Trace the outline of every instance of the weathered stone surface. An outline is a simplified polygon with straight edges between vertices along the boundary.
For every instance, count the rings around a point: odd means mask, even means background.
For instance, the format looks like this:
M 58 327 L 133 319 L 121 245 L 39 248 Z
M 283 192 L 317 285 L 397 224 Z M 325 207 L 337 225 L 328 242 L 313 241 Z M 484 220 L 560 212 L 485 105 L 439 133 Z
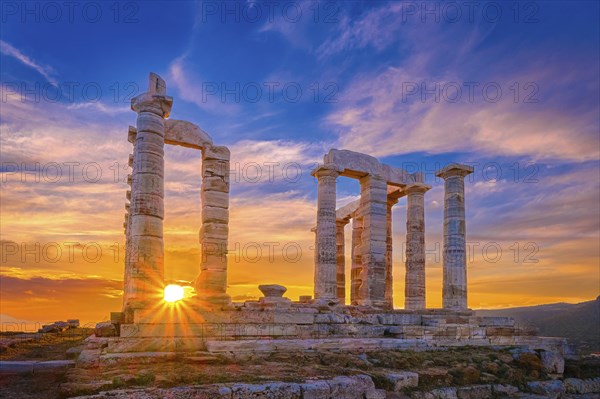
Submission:
M 117 330 L 114 324 L 113 324 L 109 322 L 103 322 L 96 324 L 96 326 L 94 332 L 97 337 L 110 337 L 117 336 Z
M 467 284 L 466 261 L 466 239 L 465 216 L 464 185 L 464 177 L 473 172 L 473 168 L 467 165 L 451 164 L 435 173 L 444 180 L 444 232 L 443 237 L 444 241 L 443 272 L 443 307 L 447 309 L 467 310 Z
M 579 394 L 600 393 L 600 377 L 590 379 L 585 379 L 585 380 L 573 378 L 566 378 L 564 381 L 564 385 L 567 393 L 575 394 Z
M 165 120 L 165 144 L 177 145 L 190 148 L 199 149 L 203 149 L 212 145 L 212 140 L 208 134 L 196 125 L 190 122 L 172 119 Z
M 544 395 L 549 398 L 558 398 L 566 392 L 565 386 L 563 382 L 559 380 L 553 380 L 551 381 L 535 381 L 527 383 L 527 389 L 535 394 L 539 394 Z
M 336 179 L 338 175 L 337 171 L 329 167 L 320 167 L 314 173 L 318 180 L 317 217 L 315 260 L 314 287 L 314 299 L 337 300 L 337 287 L 336 238 Z
M 415 183 L 404 188 L 407 194 L 406 253 L 405 300 L 405 309 L 424 309 L 426 301 L 425 294 L 425 233 L 424 194 L 432 187 L 421 183 Z
M 542 363 L 543 367 L 543 371 L 550 375 L 561 376 L 564 371 L 564 364 L 565 364 L 563 355 L 559 353 L 550 351 L 541 351 L 540 356 Z
M 459 399 L 486 399 L 492 397 L 492 389 L 491 385 L 474 385 L 476 386 L 461 387 L 457 389 L 457 395 Z
M 418 386 L 419 379 L 419 375 L 414 372 L 402 371 L 404 372 L 390 373 L 385 376 L 388 381 L 394 386 L 394 391 L 399 392 L 407 388 L 412 388 Z
M 264 297 L 270 297 L 281 298 L 283 295 L 287 290 L 287 288 L 281 285 L 275 284 L 267 284 L 265 285 L 260 285 L 258 286 L 259 290 L 263 293 Z

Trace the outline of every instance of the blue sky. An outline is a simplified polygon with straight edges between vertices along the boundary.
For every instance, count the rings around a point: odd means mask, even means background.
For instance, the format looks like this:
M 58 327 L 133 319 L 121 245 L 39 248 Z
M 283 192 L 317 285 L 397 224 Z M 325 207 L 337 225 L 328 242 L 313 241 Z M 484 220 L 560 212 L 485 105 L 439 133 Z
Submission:
M 148 72 L 156 72 L 166 80 L 168 94 L 175 98 L 171 118 L 193 121 L 209 133 L 215 143 L 230 146 L 238 175 L 254 162 L 262 166 L 263 178 L 251 183 L 246 175 L 232 184 L 232 240 L 243 243 L 253 239 L 298 241 L 309 251 L 317 187 L 308 172 L 330 147 L 369 153 L 394 166 L 424 170 L 433 189 L 428 193 L 427 214 L 428 243 L 441 240 L 442 186 L 431 172 L 449 162 L 472 162 L 477 169 L 467 188 L 469 238 L 477 242 L 498 241 L 506 253 L 500 265 L 476 259 L 470 267 L 474 307 L 582 300 L 598 295 L 599 153 L 599 2 L 477 2 L 399 2 L 352 1 L 342 2 L 167 2 L 81 2 L 74 10 L 42 2 L 2 4 L 1 46 L 3 195 L 2 241 L 19 242 L 83 239 L 109 244 L 123 239 L 120 230 L 126 184 L 109 179 L 113 162 L 126 163 L 130 147 L 126 140 L 127 125 L 135 123 L 135 114 L 129 110 L 129 98 L 146 88 Z M 199 156 L 191 150 L 170 147 L 167 152 L 167 259 L 179 265 L 172 278 L 192 278 L 197 270 Z M 300 272 L 291 265 L 231 265 L 230 290 L 240 297 L 259 295 L 255 286 L 266 278 L 288 283 L 294 294 L 311 293 L 312 258 L 308 254 Z M 119 280 L 122 264 L 99 264 L 93 273 L 75 262 L 55 264 L 22 262 L 17 258 L 2 260 L 3 273 L 10 278 Z M 33 184 L 14 173 L 13 162 L 25 169 L 36 163 L 97 162 L 104 172 L 100 182 L 76 181 Z M 511 244 L 538 244 L 540 263 L 508 262 Z M 432 306 L 438 304 L 441 263 L 428 263 Z M 358 185 L 353 180 L 339 179 L 338 194 L 340 205 L 357 197 Z M 394 240 L 399 243 L 404 239 L 404 202 L 395 207 Z M 281 178 L 281 167 L 287 163 L 302 172 L 298 182 Z M 402 258 L 397 249 L 397 303 L 402 304 Z M 273 182 L 266 180 L 265 162 L 278 162 Z M 21 289 L 10 291 L 17 298 Z

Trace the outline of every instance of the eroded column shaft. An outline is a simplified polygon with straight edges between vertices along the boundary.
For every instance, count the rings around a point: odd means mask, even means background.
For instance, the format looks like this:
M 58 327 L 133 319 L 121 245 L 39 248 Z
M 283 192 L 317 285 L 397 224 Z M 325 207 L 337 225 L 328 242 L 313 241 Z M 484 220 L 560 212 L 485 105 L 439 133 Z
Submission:
M 316 258 L 314 288 L 314 295 L 315 299 L 337 299 L 337 290 L 336 233 L 336 180 L 339 173 L 331 168 L 321 167 L 314 172 L 318 180 L 318 193 L 316 239 Z
M 147 93 L 132 99 L 132 109 L 138 113 L 131 187 L 131 199 L 128 222 L 128 243 L 126 252 L 125 310 L 141 308 L 154 305 L 163 296 L 164 256 L 163 231 L 164 204 L 164 120 L 170 110 L 171 102 L 170 98 L 154 93 Z
M 425 224 L 424 201 L 424 194 L 431 187 L 418 183 L 407 187 L 405 190 L 407 194 L 406 250 L 405 299 L 405 308 L 411 310 L 425 309 L 426 305 L 426 287 L 425 264 Z
M 337 267 L 336 271 L 337 289 L 337 297 L 340 302 L 340 304 L 344 304 L 345 302 L 346 291 L 345 286 L 345 240 L 344 228 L 347 223 L 343 221 L 336 221 L 336 261 Z
M 196 288 L 197 296 L 202 300 L 213 302 L 229 302 L 229 297 L 226 293 L 227 289 L 227 259 L 229 208 L 229 193 L 230 153 L 227 147 L 217 146 L 209 146 L 202 151 L 202 184 L 201 193 L 202 215 L 202 225 L 199 235 L 201 247 L 201 258 L 200 273 L 196 281 Z
M 443 244 L 443 307 L 447 309 L 460 310 L 467 310 L 467 281 L 466 258 L 466 236 L 464 190 L 464 177 L 474 170 L 470 167 L 463 165 L 452 164 L 436 174 L 445 179 L 444 186 L 444 215 Z
M 363 221 L 363 227 L 361 239 L 361 260 L 362 266 L 361 277 L 362 283 L 358 292 L 358 304 L 382 307 L 386 305 L 385 297 L 386 277 L 387 218 L 387 183 L 385 179 L 370 175 L 360 179 L 361 190 L 360 211 Z
M 351 254 L 351 282 L 350 303 L 354 305 L 358 304 L 359 294 L 360 288 L 362 284 L 362 267 L 361 252 L 362 222 L 362 218 L 356 213 L 353 217 L 352 221 Z

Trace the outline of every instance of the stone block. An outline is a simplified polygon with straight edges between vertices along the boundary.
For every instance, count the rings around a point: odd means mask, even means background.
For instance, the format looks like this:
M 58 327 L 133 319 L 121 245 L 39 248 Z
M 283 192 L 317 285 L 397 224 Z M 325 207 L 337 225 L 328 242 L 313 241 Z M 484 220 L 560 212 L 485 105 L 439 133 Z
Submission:
M 203 207 L 208 206 L 220 208 L 229 208 L 229 193 L 225 192 L 215 191 L 204 191 L 204 189 L 201 193 L 201 201 Z
M 487 399 L 492 397 L 492 389 L 491 385 L 474 385 L 476 386 L 461 387 L 457 389 L 457 395 L 459 399 Z
M 549 381 L 535 381 L 527 383 L 527 389 L 532 392 L 536 394 L 544 395 L 548 398 L 558 398 L 562 396 L 566 391 L 565 387 L 563 382 L 559 380 L 553 380 Z
M 203 161 L 209 160 L 230 161 L 230 152 L 228 148 L 224 146 L 206 146 L 202 154 Z
M 204 161 L 202 165 L 202 175 L 204 180 L 208 177 L 215 177 L 213 176 L 224 178 L 226 182 L 229 182 L 230 165 L 228 161 L 221 161 L 212 160 L 208 161 Z
M 202 206 L 202 223 L 222 223 L 227 224 L 229 220 L 229 213 L 228 209 L 219 207 L 207 206 Z
M 540 354 L 540 358 L 543 366 L 542 370 L 548 374 L 557 376 L 563 374 L 565 365 L 564 358 L 562 354 L 555 352 L 542 350 Z
M 225 179 L 221 177 L 215 176 L 208 176 L 203 178 L 202 182 L 203 190 L 210 191 L 214 191 L 228 193 L 229 191 L 229 182 Z
M 565 388 L 567 393 L 574 394 L 581 394 L 600 393 L 600 377 L 595 377 L 597 378 L 583 380 L 575 378 L 566 378 L 564 381 Z
M 290 312 L 275 312 L 273 316 L 273 320 L 275 323 L 294 324 L 314 324 L 314 314 L 310 313 Z
M 413 372 L 403 371 L 404 372 L 390 373 L 385 376 L 386 380 L 393 385 L 395 392 L 399 392 L 407 388 L 413 388 L 418 386 L 419 379 L 419 375 Z
M 330 398 L 330 389 L 329 384 L 325 381 L 312 381 L 300 384 L 301 390 L 303 399 L 319 399 Z
M 227 240 L 229 231 L 228 225 L 223 223 L 204 223 L 201 228 L 199 233 L 200 241 L 204 237 L 211 238 L 215 238 L 223 240 Z
M 95 328 L 94 333 L 96 337 L 114 337 L 118 335 L 115 325 L 109 322 L 102 322 L 97 324 L 96 324 Z

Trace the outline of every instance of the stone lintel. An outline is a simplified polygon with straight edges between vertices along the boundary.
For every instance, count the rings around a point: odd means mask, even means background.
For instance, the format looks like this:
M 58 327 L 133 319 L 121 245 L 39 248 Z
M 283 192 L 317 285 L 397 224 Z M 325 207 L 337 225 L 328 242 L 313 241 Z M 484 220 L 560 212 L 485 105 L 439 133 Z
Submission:
M 208 146 L 212 146 L 212 139 L 208 134 L 196 125 L 190 122 L 172 119 L 165 120 L 165 144 L 174 145 L 201 150 Z

